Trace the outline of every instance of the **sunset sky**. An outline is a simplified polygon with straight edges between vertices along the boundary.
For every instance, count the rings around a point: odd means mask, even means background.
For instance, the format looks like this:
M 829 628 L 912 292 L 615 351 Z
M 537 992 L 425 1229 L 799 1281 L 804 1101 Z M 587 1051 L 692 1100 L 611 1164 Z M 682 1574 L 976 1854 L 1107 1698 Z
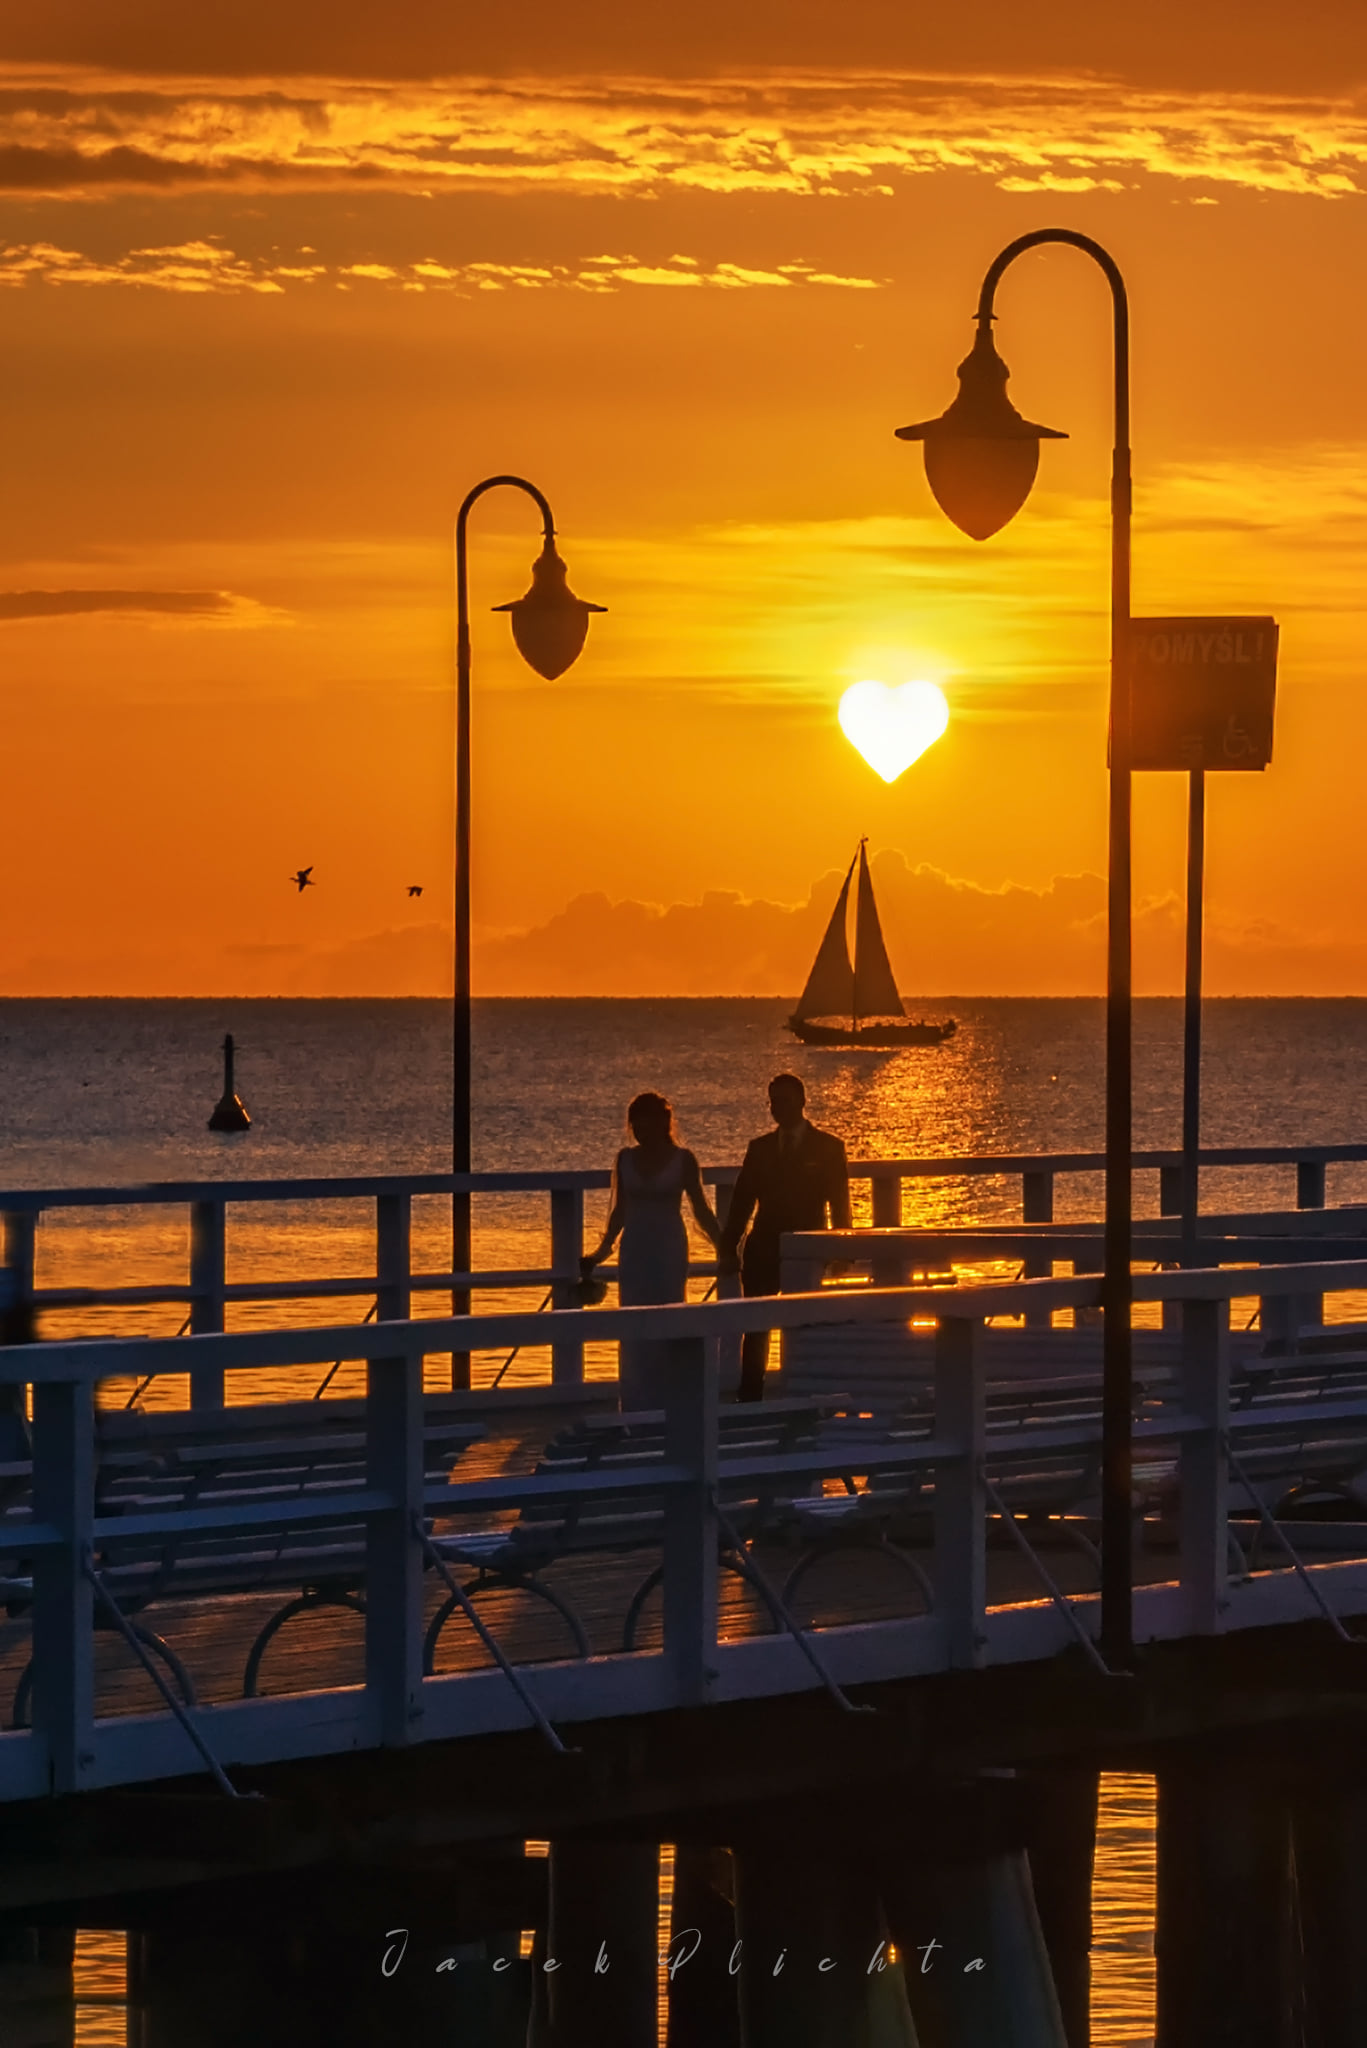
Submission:
M 1069 225 L 1101 238 L 1126 271 L 1134 314 L 1135 612 L 1272 612 L 1282 624 L 1276 760 L 1266 776 L 1222 777 L 1210 794 L 1211 989 L 1367 993 L 1367 903 L 1359 882 L 1367 639 L 1367 13 L 1335 0 L 1157 0 L 1157 4 L 757 0 L 642 6 L 272 0 L 197 11 L 162 0 L 0 3 L 0 435 L 0 655 L 6 851 L 0 993 L 439 992 L 449 984 L 452 680 L 450 524 L 465 489 L 490 470 L 520 470 L 551 496 L 574 588 L 607 607 L 570 675 L 550 685 L 520 666 L 495 605 L 522 593 L 538 537 L 531 507 L 508 493 L 482 504 L 474 533 L 476 977 L 482 990 L 792 991 L 858 836 L 879 854 L 895 960 L 907 993 L 1100 989 L 1102 890 L 1105 819 L 1109 306 L 1101 276 L 1066 250 L 1018 263 L 1000 292 L 998 339 L 1021 411 L 1063 429 L 1018 520 L 981 545 L 946 524 L 898 427 L 949 403 L 983 269 L 1001 244 L 1036 226 Z M 889 789 L 854 754 L 835 724 L 841 691 L 862 678 L 936 680 L 952 707 L 948 734 Z M 1144 778 L 1135 803 L 1141 987 L 1177 986 L 1184 789 L 1166 776 Z M 319 886 L 299 897 L 286 878 L 309 863 Z

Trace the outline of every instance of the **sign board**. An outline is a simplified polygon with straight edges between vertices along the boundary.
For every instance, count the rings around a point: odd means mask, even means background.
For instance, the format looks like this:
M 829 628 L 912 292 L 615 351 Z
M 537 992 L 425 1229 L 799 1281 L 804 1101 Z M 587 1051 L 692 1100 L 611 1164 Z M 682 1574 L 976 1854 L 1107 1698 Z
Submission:
M 1130 621 L 1132 765 L 1136 771 L 1258 771 L 1270 764 L 1272 752 L 1278 625 L 1268 616 L 1143 618 Z

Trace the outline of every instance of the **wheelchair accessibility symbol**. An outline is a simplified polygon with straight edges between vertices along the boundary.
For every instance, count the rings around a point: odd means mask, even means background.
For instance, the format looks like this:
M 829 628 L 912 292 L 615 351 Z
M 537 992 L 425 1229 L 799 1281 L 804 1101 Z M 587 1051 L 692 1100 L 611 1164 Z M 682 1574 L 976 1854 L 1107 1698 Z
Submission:
M 1251 735 L 1239 724 L 1237 714 L 1231 714 L 1225 729 L 1222 745 L 1222 752 L 1225 759 L 1231 762 L 1244 763 L 1251 761 L 1257 750 Z

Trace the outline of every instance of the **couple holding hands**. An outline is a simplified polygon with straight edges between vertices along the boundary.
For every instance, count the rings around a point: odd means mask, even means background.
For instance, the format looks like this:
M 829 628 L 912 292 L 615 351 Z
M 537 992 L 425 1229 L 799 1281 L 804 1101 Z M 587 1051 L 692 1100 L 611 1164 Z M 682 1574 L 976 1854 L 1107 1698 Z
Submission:
M 716 1248 L 722 1275 L 739 1271 L 746 1296 L 780 1292 L 780 1239 L 786 1232 L 827 1228 L 849 1228 L 852 1220 L 844 1143 L 806 1120 L 804 1084 L 787 1072 L 771 1081 L 767 1095 L 775 1129 L 750 1142 L 723 1223 L 713 1212 L 704 1192 L 697 1157 L 676 1141 L 671 1104 L 657 1093 L 640 1094 L 629 1105 L 627 1120 L 635 1143 L 621 1150 L 615 1163 L 610 1213 L 600 1244 L 580 1261 L 585 1281 L 621 1237 L 617 1272 L 621 1306 L 655 1305 L 685 1300 L 689 1248 L 681 1204 L 686 1196 L 699 1227 Z M 660 1406 L 653 1364 L 659 1349 L 648 1343 L 624 1343 L 621 1348 L 621 1406 L 625 1410 Z M 752 1331 L 743 1339 L 739 1401 L 762 1400 L 770 1333 Z

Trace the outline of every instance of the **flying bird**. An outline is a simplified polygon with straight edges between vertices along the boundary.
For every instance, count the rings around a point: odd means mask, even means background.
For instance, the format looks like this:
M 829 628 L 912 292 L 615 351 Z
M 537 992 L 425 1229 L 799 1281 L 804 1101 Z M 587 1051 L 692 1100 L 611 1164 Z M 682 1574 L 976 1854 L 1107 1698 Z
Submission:
M 311 886 L 318 886 L 311 881 L 312 872 L 312 865 L 302 868 L 289 878 L 294 883 L 301 894 L 305 888 Z
M 420 897 L 423 892 L 423 885 L 408 885 L 407 893 L 410 898 Z

